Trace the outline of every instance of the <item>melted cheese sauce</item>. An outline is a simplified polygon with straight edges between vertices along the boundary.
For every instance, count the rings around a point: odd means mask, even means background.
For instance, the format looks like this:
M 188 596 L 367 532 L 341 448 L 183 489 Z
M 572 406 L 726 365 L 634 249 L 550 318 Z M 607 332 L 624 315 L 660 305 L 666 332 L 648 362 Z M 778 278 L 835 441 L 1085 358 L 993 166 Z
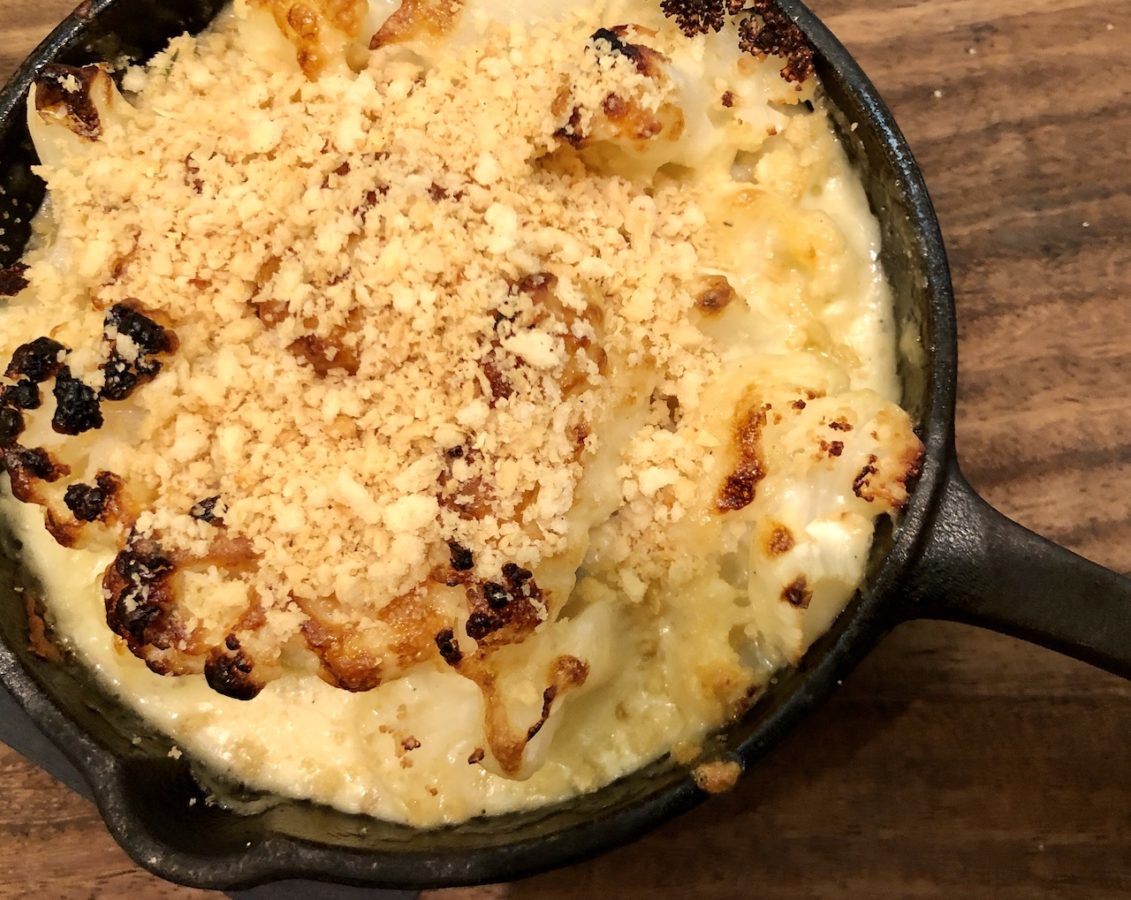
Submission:
M 566 652 L 587 660 L 591 676 L 531 743 L 541 763 L 524 781 L 503 777 L 471 761 L 482 748 L 483 698 L 474 683 L 443 667 L 421 666 L 364 694 L 334 689 L 310 674 L 290 674 L 271 683 L 250 703 L 219 696 L 198 677 L 161 678 L 128 652 L 106 626 L 100 581 L 113 553 L 60 548 L 44 531 L 41 509 L 5 498 L 1 505 L 43 587 L 55 630 L 106 686 L 206 768 L 259 789 L 424 827 L 541 805 L 600 787 L 675 748 L 687 751 L 737 710 L 736 700 L 757 691 L 780 666 L 794 662 L 840 611 L 862 579 L 874 519 L 852 507 L 851 474 L 813 476 L 786 447 L 748 514 L 723 523 L 692 517 L 670 527 L 691 551 L 686 565 L 673 565 L 660 599 L 641 603 L 642 587 L 617 574 L 627 554 L 610 510 L 599 514 L 576 591 L 580 611 L 554 622 L 552 646 L 534 640 L 513 652 L 546 657 Z M 680 82 L 688 132 L 677 155 L 659 164 L 695 167 L 682 174 L 705 210 L 712 271 L 725 274 L 747 303 L 701 325 L 729 360 L 723 384 L 703 388 L 727 410 L 748 384 L 809 384 L 831 395 L 864 392 L 844 402 L 866 421 L 882 420 L 884 404 L 898 400 L 890 292 L 879 266 L 879 230 L 857 178 L 821 113 L 807 117 L 758 100 L 764 71 L 743 80 L 749 105 L 744 123 L 718 128 L 710 110 L 716 78 L 734 78 L 739 54 L 725 34 L 696 39 L 671 53 L 670 71 Z M 601 509 L 620 498 L 619 473 L 644 414 L 629 407 L 603 440 L 623 453 L 605 455 L 588 468 L 580 494 Z M 484 19 L 508 22 L 557 16 L 565 3 L 484 2 L 474 3 L 451 43 L 472 42 Z M 757 549 L 762 522 L 789 521 L 800 545 L 785 564 Z M 506 690 L 513 703 L 536 710 L 543 686 L 521 675 L 533 668 L 522 664 Z M 806 610 L 781 602 L 781 586 L 800 571 L 808 575 L 813 595 Z M 817 162 L 817 182 L 798 193 L 765 191 L 766 183 L 788 184 L 800 161 Z M 779 131 L 754 153 L 736 155 L 744 130 Z M 616 3 L 602 21 L 641 21 L 641 4 Z M 395 0 L 371 3 L 369 24 L 378 24 L 398 6 Z

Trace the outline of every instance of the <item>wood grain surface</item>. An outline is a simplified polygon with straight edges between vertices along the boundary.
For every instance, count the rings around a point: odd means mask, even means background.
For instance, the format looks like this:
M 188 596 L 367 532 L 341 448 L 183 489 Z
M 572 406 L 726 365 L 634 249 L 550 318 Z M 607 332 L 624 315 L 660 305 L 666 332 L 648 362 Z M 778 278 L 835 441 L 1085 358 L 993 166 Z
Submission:
M 812 0 L 812 5 L 859 58 L 893 108 L 927 175 L 949 247 L 958 298 L 961 344 L 958 444 L 965 471 L 987 498 L 1010 516 L 1108 567 L 1131 573 L 1131 27 L 1127 0 Z M 738 788 L 636 843 L 596 860 L 515 884 L 428 894 L 434 900 L 503 898 L 976 897 L 1123 897 L 1131 895 L 1131 686 L 1099 671 L 1009 639 L 954 625 L 916 622 L 894 633 L 828 703 L 742 781 Z M 132 865 L 108 837 L 92 807 L 10 752 L 0 752 L 0 895 L 7 897 L 191 897 L 205 894 L 165 885 Z M 5 76 L 68 9 L 68 0 L 0 0 L 0 76 Z

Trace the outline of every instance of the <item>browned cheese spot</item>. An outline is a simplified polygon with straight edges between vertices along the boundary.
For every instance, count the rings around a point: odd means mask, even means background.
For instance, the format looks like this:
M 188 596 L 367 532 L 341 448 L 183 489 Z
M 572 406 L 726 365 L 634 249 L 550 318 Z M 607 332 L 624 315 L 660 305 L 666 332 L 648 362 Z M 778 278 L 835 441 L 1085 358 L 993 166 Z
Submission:
M 905 496 L 894 503 L 897 509 L 903 510 L 906 506 L 909 498 L 906 494 L 906 490 L 910 482 L 916 479 L 921 474 L 923 464 L 926 454 L 926 449 L 921 441 L 916 441 L 915 446 L 910 449 L 902 461 L 903 465 L 903 473 L 899 481 L 905 489 Z
M 97 473 L 93 486 L 81 483 L 68 486 L 64 499 L 65 504 L 77 520 L 83 522 L 101 521 L 105 523 L 111 520 L 119 509 L 119 499 L 122 486 L 121 479 L 110 471 L 101 471 Z
M 571 101 L 570 85 L 564 84 L 551 106 L 551 112 L 559 119 L 569 112 L 568 120 L 555 132 L 555 137 L 579 151 L 595 140 L 649 141 L 663 134 L 670 140 L 678 140 L 687 125 L 682 110 L 677 104 L 665 104 L 653 112 L 636 100 L 611 93 L 604 98 L 598 111 L 603 115 L 594 120 L 592 133 L 584 133 L 581 127 L 582 109 Z M 591 38 L 586 51 L 602 55 L 612 54 L 630 59 L 639 73 L 650 78 L 663 77 L 662 64 L 668 57 L 646 46 L 628 43 L 624 40 L 631 30 L 630 26 L 621 25 L 611 29 L 601 28 Z M 637 28 L 640 33 L 655 34 L 647 29 Z
M 485 710 L 484 722 L 488 743 L 502 771 L 513 774 L 521 769 L 523 755 L 527 744 L 537 734 L 548 719 L 554 702 L 569 690 L 584 684 L 589 672 L 588 663 L 575 657 L 564 655 L 555 659 L 548 668 L 547 677 L 548 685 L 543 694 L 543 703 L 540 718 L 529 726 L 517 727 L 510 722 L 494 673 L 481 657 L 474 660 L 475 664 L 463 672 L 478 685 L 483 695 Z
M 330 622 L 329 615 L 319 617 L 315 612 L 324 606 L 332 610 L 339 602 L 333 596 L 317 604 L 312 601 L 295 600 L 309 618 L 300 627 L 308 647 L 321 661 L 319 676 L 330 685 L 352 692 L 364 692 L 375 688 L 382 682 L 383 668 L 382 663 L 355 628 Z
M 110 347 L 106 361 L 103 365 L 104 383 L 100 393 L 100 399 L 115 401 L 125 400 L 140 386 L 152 380 L 161 371 L 163 363 L 158 357 L 175 352 L 180 344 L 178 338 L 169 326 L 168 318 L 160 311 L 146 309 L 136 298 L 129 298 L 110 307 L 105 316 L 104 325 Z M 128 337 L 137 351 L 137 356 L 125 356 L 118 351 L 117 338 L 110 339 L 111 334 Z
M 591 433 L 590 427 L 584 422 L 579 422 L 571 426 L 570 433 L 573 440 L 574 448 L 574 459 L 579 460 L 587 448 L 587 441 Z
M 876 455 L 870 455 L 867 463 L 856 476 L 853 483 L 853 492 L 860 498 L 870 503 L 878 499 L 885 501 L 897 510 L 903 510 L 907 506 L 908 498 L 907 484 L 920 474 L 926 448 L 917 440 L 904 450 L 890 475 L 877 484 L 875 477 L 880 471 Z
M 721 97 L 721 103 L 724 108 L 733 108 L 736 101 L 736 97 L 733 91 L 727 89 Z
M 463 6 L 463 0 L 403 0 L 398 9 L 372 37 L 369 46 L 372 51 L 391 44 L 402 43 L 425 37 L 440 38 L 454 30 Z
M 741 417 L 735 430 L 735 440 L 739 461 L 734 471 L 728 475 L 716 500 L 716 508 L 723 513 L 743 509 L 753 501 L 758 484 L 766 474 L 761 457 L 761 436 L 770 408 L 769 404 L 762 404 L 751 409 L 746 415 Z
M 781 598 L 792 606 L 799 609 L 808 609 L 812 599 L 812 593 L 805 576 L 801 575 L 783 589 Z
M 603 48 L 599 45 L 607 44 L 611 53 L 625 57 L 632 61 L 638 72 L 646 77 L 654 78 L 662 74 L 661 64 L 668 60 L 665 55 L 644 45 L 628 43 L 627 39 L 634 28 L 627 25 L 618 25 L 611 29 L 605 28 L 600 29 L 591 36 L 591 40 L 599 51 Z M 651 29 L 637 28 L 640 33 L 655 34 Z
M 263 611 L 256 602 L 237 619 L 221 646 L 212 646 L 199 628 L 188 630 L 176 613 L 184 573 L 214 566 L 231 573 L 257 565 L 257 559 L 247 538 L 218 535 L 203 553 L 167 552 L 155 538 L 133 535 L 104 573 L 103 582 L 107 624 L 152 671 L 165 675 L 205 674 L 212 689 L 238 699 L 248 699 L 259 690 L 277 666 L 271 666 L 263 677 L 252 677 L 252 659 L 240 645 L 239 634 L 258 630 L 265 622 Z
M 194 504 L 189 510 L 189 515 L 196 520 L 219 527 L 224 527 L 225 523 L 223 518 L 217 514 L 216 509 L 221 500 L 219 494 L 203 499 Z
M 124 497 L 121 480 L 111 472 L 101 470 L 96 477 L 93 485 L 79 483 L 68 486 L 64 495 L 64 503 L 73 518 L 66 520 L 50 508 L 45 511 L 45 528 L 60 546 L 71 547 L 76 546 L 86 524 L 96 521 L 106 525 L 116 522 L 135 519 L 137 511 Z
M 48 337 L 41 337 L 17 347 L 4 373 L 10 379 L 24 378 L 35 384 L 41 383 L 55 376 L 63 364 L 63 360 L 69 351 L 64 345 Z
M 347 336 L 361 332 L 363 315 L 360 309 L 352 309 L 344 325 L 333 329 L 329 337 L 320 337 L 314 334 L 306 335 L 291 343 L 288 348 L 294 355 L 311 366 L 319 377 L 324 378 L 334 371 L 339 370 L 350 376 L 357 375 L 361 362 L 359 348 L 347 341 Z
M 570 116 L 565 125 L 555 131 L 555 137 L 566 142 L 576 149 L 580 149 L 588 143 L 588 138 L 581 129 L 582 115 L 580 107 L 574 106 L 571 111 Z
M 109 77 L 102 68 L 96 65 L 77 67 L 55 64 L 50 64 L 42 68 L 36 77 L 36 111 L 44 120 L 62 122 L 77 136 L 92 141 L 100 136 L 102 128 L 99 114 L 94 101 L 93 91 L 100 90 L 104 95 L 103 99 L 108 99 L 110 87 Z M 69 90 L 69 85 L 77 85 L 77 89 Z
M 394 636 L 390 648 L 392 657 L 385 669 L 390 677 L 394 671 L 403 671 L 420 662 L 432 658 L 436 650 L 435 636 L 445 628 L 447 624 L 437 611 L 426 587 L 416 589 L 393 600 L 377 614 L 377 618 L 390 628 Z
M 327 64 L 321 42 L 327 27 L 344 35 L 355 35 L 360 28 L 368 5 L 362 0 L 310 0 L 309 4 L 302 0 L 252 0 L 253 4 L 270 11 L 279 30 L 295 49 L 298 64 L 308 79 L 315 80 Z
M 859 498 L 869 502 L 873 502 L 875 498 L 869 489 L 871 476 L 875 475 L 878 470 L 876 466 L 878 459 L 876 455 L 872 454 L 865 465 L 856 476 L 853 483 L 853 492 Z
M 629 112 L 629 107 L 621 97 L 615 93 L 610 93 L 606 97 L 602 104 L 602 108 L 606 116 L 611 120 L 616 121 L 625 118 Z
M 258 561 L 258 555 L 250 538 L 240 535 L 219 534 L 213 538 L 204 553 L 183 560 L 196 566 L 215 566 L 231 572 L 254 570 Z
M 51 509 L 47 508 L 44 514 L 44 523 L 46 531 L 61 547 L 73 548 L 78 542 L 83 523 L 63 520 Z
M 717 275 L 706 278 L 703 285 L 695 300 L 695 307 L 702 312 L 711 315 L 720 313 L 732 303 L 737 295 L 726 276 Z
M 489 405 L 494 408 L 499 401 L 508 399 L 513 396 L 514 390 L 512 383 L 501 371 L 498 358 L 492 352 L 481 361 L 480 366 L 488 382 L 490 393 Z
M 438 480 L 437 500 L 441 506 L 456 513 L 462 518 L 475 521 L 481 520 L 491 512 L 494 494 L 490 484 L 480 475 L 473 475 L 465 481 L 458 481 L 452 473 L 452 467 L 457 460 L 464 460 L 470 465 L 475 465 L 481 459 L 481 454 L 469 445 L 450 448 L 445 454 L 446 468 L 441 471 Z
M 528 743 L 536 736 L 549 718 L 554 700 L 558 695 L 573 687 L 580 687 L 588 679 L 589 667 L 586 662 L 570 655 L 564 655 L 555 659 L 551 666 L 551 683 L 543 693 L 543 704 L 539 720 L 528 728 L 526 739 Z
M 845 446 L 843 442 L 839 441 L 835 441 L 829 442 L 823 439 L 819 439 L 819 445 L 820 451 L 829 457 L 838 457 L 842 455 Z
M 698 787 L 707 793 L 714 794 L 724 793 L 733 789 L 742 773 L 742 766 L 736 761 L 713 761 L 702 763 L 692 770 L 692 777 Z
M 790 529 L 783 524 L 775 523 L 771 528 L 765 540 L 765 550 L 767 555 L 773 557 L 781 556 L 792 550 L 795 545 L 795 539 Z

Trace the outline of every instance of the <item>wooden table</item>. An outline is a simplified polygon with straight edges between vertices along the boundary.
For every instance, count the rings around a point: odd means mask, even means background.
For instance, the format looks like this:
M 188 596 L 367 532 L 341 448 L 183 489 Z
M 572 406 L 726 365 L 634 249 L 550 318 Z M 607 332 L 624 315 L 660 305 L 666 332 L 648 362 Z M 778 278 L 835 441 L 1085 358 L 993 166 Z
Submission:
M 948 241 L 958 296 L 962 352 L 958 425 L 959 452 L 971 481 L 999 508 L 1030 527 L 1111 568 L 1131 573 L 1131 28 L 1126 0 L 813 0 L 812 4 L 855 53 L 891 104 L 925 171 Z M 903 627 L 883 644 L 832 701 L 744 779 L 739 788 L 639 841 L 598 860 L 515 884 L 437 893 L 443 900 L 499 898 L 952 897 L 1113 897 L 1131 894 L 1131 686 L 1099 671 L 1006 638 L 948 624 L 920 623 Z M 200 893 L 165 885 L 133 865 L 108 837 L 92 807 L 9 751 L 0 752 L 0 896 L 190 897 Z M 7 74 L 66 11 L 70 0 L 0 0 L 0 77 Z

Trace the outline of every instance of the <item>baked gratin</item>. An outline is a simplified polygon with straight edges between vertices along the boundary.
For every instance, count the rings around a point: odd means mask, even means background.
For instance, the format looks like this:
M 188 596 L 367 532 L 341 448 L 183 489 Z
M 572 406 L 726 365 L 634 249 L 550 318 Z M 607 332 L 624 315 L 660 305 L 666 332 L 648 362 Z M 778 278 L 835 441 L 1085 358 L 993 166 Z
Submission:
M 745 711 L 779 668 L 796 663 L 861 585 L 877 518 L 899 514 L 923 450 L 898 399 L 891 300 L 879 262 L 879 226 L 832 130 L 802 35 L 767 1 L 238 0 L 204 34 L 179 37 L 145 65 L 46 66 L 30 94 L 27 117 L 49 193 L 22 261 L 2 271 L 0 442 L 10 495 L 2 507 L 43 586 L 42 607 L 57 642 L 198 763 L 254 788 L 422 826 L 531 807 L 594 789 L 666 753 L 691 763 L 707 734 Z M 700 767 L 704 787 L 725 787 L 734 766 Z

